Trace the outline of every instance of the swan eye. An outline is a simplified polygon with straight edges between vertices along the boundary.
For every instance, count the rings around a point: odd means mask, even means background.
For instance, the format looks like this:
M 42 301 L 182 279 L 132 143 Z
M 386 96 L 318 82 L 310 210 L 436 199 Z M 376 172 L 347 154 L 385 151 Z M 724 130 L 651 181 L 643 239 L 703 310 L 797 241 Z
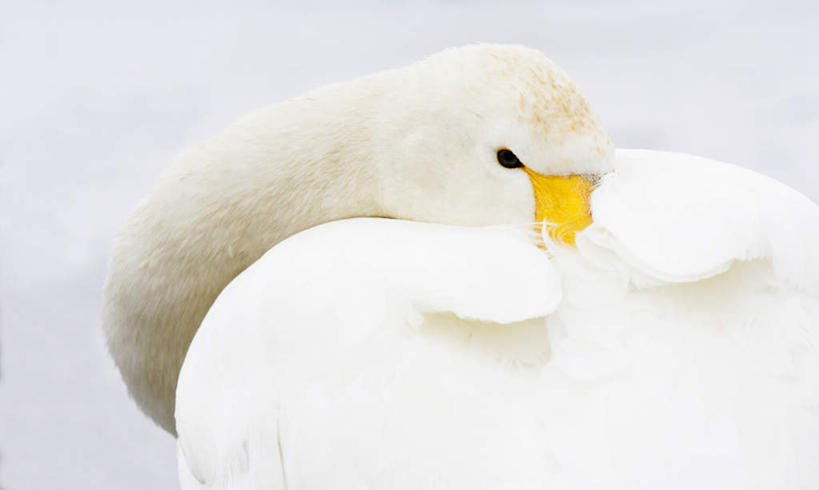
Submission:
M 523 167 L 523 164 L 518 158 L 512 151 L 505 148 L 503 148 L 497 151 L 497 159 L 499 164 L 504 167 L 511 169 L 516 168 Z

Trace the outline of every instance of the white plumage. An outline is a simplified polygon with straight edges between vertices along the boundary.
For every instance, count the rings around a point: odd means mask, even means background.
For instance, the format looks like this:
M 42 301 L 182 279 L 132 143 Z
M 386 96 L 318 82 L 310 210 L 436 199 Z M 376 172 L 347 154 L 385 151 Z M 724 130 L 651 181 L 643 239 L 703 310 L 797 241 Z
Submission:
M 183 152 L 160 178 L 156 186 L 132 213 L 116 240 L 105 289 L 103 326 L 111 352 L 132 396 L 142 410 L 165 429 L 174 434 L 174 399 L 178 373 L 190 342 L 216 296 L 236 276 L 278 242 L 298 232 L 329 221 L 362 216 L 376 216 L 455 225 L 501 225 L 533 222 L 537 204 L 530 172 L 545 179 L 573 174 L 600 174 L 610 168 L 611 143 L 591 107 L 566 74 L 540 52 L 517 46 L 478 45 L 449 49 L 411 65 L 325 88 L 251 113 L 209 141 Z M 513 149 L 526 168 L 502 168 L 496 156 L 500 148 Z
M 770 179 L 734 166 L 686 155 L 618 149 L 613 168 L 592 195 L 593 224 L 577 236 L 577 249 L 553 244 L 547 252 L 536 247 L 529 226 L 470 228 L 377 219 L 358 219 L 325 224 L 296 235 L 274 247 L 223 291 L 208 313 L 187 353 L 176 393 L 180 475 L 183 488 L 374 489 L 484 489 L 713 488 L 806 489 L 819 487 L 819 208 L 798 193 Z

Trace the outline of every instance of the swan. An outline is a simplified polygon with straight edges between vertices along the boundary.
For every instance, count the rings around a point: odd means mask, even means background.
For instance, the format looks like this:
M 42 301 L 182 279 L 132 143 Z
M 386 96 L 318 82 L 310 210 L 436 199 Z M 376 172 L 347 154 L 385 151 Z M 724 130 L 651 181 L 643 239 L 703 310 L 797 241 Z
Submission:
M 136 401 L 161 425 L 176 434 L 181 488 L 451 488 L 455 489 L 706 488 L 815 488 L 819 482 L 819 208 L 801 194 L 769 178 L 729 164 L 686 155 L 642 150 L 613 150 L 596 117 L 567 76 L 537 52 L 519 47 L 482 45 L 448 50 L 409 67 L 326 89 L 250 116 L 210 143 L 182 156 L 132 215 L 119 238 L 106 289 L 106 330 L 111 350 Z

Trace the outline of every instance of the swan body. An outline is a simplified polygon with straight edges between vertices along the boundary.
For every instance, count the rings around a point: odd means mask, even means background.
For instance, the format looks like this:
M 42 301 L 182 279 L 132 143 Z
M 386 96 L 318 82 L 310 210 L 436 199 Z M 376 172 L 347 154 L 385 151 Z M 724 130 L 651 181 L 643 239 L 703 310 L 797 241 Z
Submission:
M 296 235 L 274 247 L 225 289 L 208 313 L 190 347 L 180 375 L 176 404 L 180 477 L 183 488 L 394 489 L 792 488 L 817 488 L 819 476 L 819 208 L 803 196 L 777 182 L 739 167 L 685 155 L 639 150 L 617 150 L 611 171 L 590 198 L 594 223 L 577 235 L 576 248 L 552 243 L 539 249 L 528 228 L 509 226 L 470 228 L 379 219 L 348 220 L 323 225 Z

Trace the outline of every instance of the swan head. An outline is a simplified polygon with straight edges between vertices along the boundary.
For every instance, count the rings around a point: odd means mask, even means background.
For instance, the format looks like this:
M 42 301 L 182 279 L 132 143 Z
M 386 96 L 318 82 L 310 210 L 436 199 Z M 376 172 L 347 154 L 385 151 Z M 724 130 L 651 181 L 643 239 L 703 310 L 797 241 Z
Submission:
M 584 97 L 564 72 L 536 50 L 514 46 L 477 45 L 446 50 L 423 61 L 342 84 L 330 86 L 249 114 L 209 141 L 182 153 L 162 175 L 154 188 L 129 217 L 115 242 L 104 293 L 103 326 L 110 350 L 135 401 L 157 424 L 174 433 L 174 396 L 178 374 L 188 346 L 216 296 L 234 278 L 270 248 L 290 235 L 325 222 L 357 216 L 378 216 L 457 225 L 526 225 L 544 221 L 551 224 L 550 234 L 566 243 L 574 242 L 574 233 L 590 223 L 588 196 L 593 180 L 586 177 L 607 172 L 612 145 Z
M 563 71 L 538 51 L 518 46 L 477 45 L 446 50 L 403 70 L 395 91 L 384 98 L 372 122 L 385 140 L 374 144 L 373 163 L 380 167 L 379 197 L 386 216 L 425 221 L 467 225 L 512 224 L 547 221 L 552 237 L 573 244 L 575 232 L 590 224 L 588 197 L 596 176 L 609 170 L 612 144 L 586 99 Z

